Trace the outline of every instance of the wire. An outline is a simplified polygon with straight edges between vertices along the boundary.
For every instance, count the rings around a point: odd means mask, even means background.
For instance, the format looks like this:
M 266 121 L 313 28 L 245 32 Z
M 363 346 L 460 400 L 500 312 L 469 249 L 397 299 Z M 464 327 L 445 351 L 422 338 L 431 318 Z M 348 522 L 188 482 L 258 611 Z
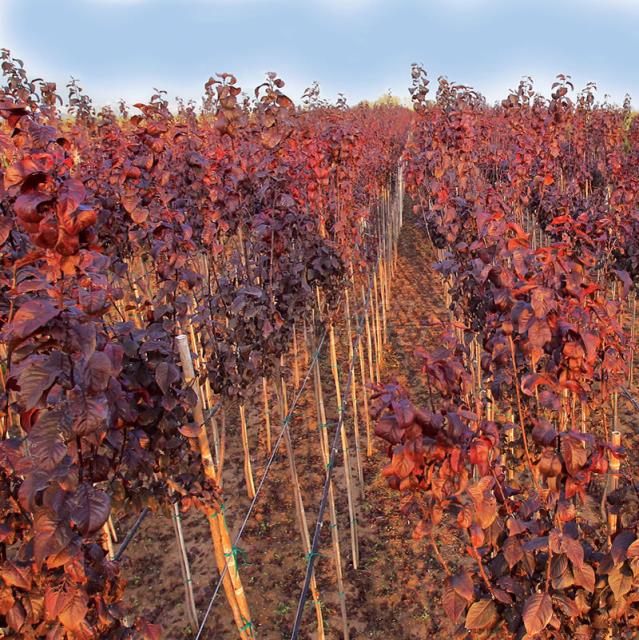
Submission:
M 350 361 L 348 378 L 338 407 L 339 415 L 326 472 L 326 476 L 321 499 L 310 552 L 307 555 L 307 566 L 303 588 L 298 603 L 295 619 L 291 636 L 291 640 L 296 640 L 299 635 L 304 608 L 308 597 L 310 584 L 313 573 L 315 560 L 318 554 L 319 540 L 322 527 L 324 514 L 327 503 L 335 457 L 338 451 L 339 438 L 343 427 L 345 414 L 344 407 L 347 403 L 347 399 L 353 379 L 355 359 L 358 352 L 359 342 L 363 334 L 364 322 L 364 316 L 368 310 L 371 291 L 370 285 L 369 287 L 364 304 L 364 310 L 360 316 L 356 338 L 354 343 L 353 356 Z
M 284 419 L 281 431 L 273 447 L 271 455 L 266 465 L 264 472 L 256 489 L 256 493 L 249 506 L 232 546 L 236 548 L 250 517 L 252 511 L 256 503 L 286 431 L 289 427 L 290 421 L 313 369 L 318 358 L 327 334 L 327 327 L 325 327 L 319 343 L 305 376 L 299 388 L 287 415 Z M 228 570 L 228 562 L 225 560 L 224 566 L 210 600 L 203 618 L 194 640 L 200 640 L 209 615 L 212 607 Z
M 149 507 L 145 507 L 141 512 L 131 528 L 126 535 L 120 546 L 115 554 L 114 553 L 113 560 L 118 561 L 137 532 L 143 521 L 149 513 Z
M 639 410 L 639 403 L 632 394 L 626 387 L 621 387 L 621 394 L 628 399 L 635 409 L 635 410 Z

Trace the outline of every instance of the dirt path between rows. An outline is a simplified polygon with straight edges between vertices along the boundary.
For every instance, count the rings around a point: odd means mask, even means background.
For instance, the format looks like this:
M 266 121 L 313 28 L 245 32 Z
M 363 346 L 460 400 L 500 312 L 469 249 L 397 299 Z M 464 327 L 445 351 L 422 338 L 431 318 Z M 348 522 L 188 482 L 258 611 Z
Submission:
M 374 438 L 375 455 L 364 459 L 364 494 L 359 501 L 360 548 L 361 566 L 357 571 L 352 568 L 346 496 L 341 455 L 334 471 L 351 638 L 410 640 L 448 636 L 448 630 L 439 605 L 442 576 L 425 543 L 411 540 L 413 524 L 398 511 L 398 493 L 388 489 L 380 472 L 387 460 L 383 441 Z M 272 640 L 289 637 L 306 565 L 296 522 L 285 452 L 282 446 L 239 545 L 240 572 L 251 607 L 256 638 Z M 408 219 L 402 229 L 388 321 L 389 327 L 383 380 L 396 379 L 410 390 L 417 401 L 424 397 L 414 350 L 418 345 L 432 347 L 433 331 L 428 327 L 435 315 L 443 319 L 442 284 L 432 267 L 433 253 L 425 233 L 416 222 Z M 127 598 L 136 613 L 162 625 L 165 639 L 194 638 L 194 630 L 188 627 L 176 544 L 170 520 L 156 513 L 148 518 L 126 554 L 125 574 L 128 579 Z M 324 476 L 318 441 L 317 422 L 311 393 L 304 393 L 291 430 L 309 526 L 315 524 Z M 208 605 L 217 578 L 207 524 L 200 514 L 190 514 L 184 518 L 185 535 L 193 576 L 197 609 L 200 619 Z M 223 479 L 228 523 L 233 536 L 248 506 L 242 470 L 242 454 L 237 416 L 229 412 L 227 430 L 227 460 Z M 328 639 L 341 639 L 341 617 L 331 551 L 329 527 L 325 525 L 316 570 Z M 236 636 L 222 589 L 212 608 L 202 639 L 230 639 Z M 266 460 L 261 413 L 261 399 L 258 395 L 248 416 L 256 482 L 261 477 Z M 308 603 L 300 638 L 317 638 L 314 608 Z M 322 361 L 323 385 L 329 399 L 329 417 L 336 414 L 329 364 Z M 128 518 L 118 525 L 123 536 L 133 519 Z

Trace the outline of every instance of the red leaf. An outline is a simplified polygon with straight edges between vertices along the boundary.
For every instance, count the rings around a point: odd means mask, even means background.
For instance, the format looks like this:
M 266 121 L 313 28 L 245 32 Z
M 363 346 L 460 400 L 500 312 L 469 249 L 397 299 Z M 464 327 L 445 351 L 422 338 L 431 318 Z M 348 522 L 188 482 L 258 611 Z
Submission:
M 65 428 L 63 423 L 66 419 L 63 413 L 55 409 L 42 411 L 28 434 L 28 440 L 31 454 L 40 464 L 44 470 L 51 470 L 59 464 L 67 453 L 67 447 L 62 437 Z
M 6 616 L 6 621 L 9 627 L 18 633 L 26 621 L 26 612 L 21 602 L 16 600 L 14 604 Z M 18 637 L 22 636 L 21 633 Z
M 74 178 L 69 178 L 65 180 L 58 193 L 57 211 L 60 218 L 64 220 L 74 212 L 86 197 L 86 190 L 83 183 L 79 180 Z
M 5 189 L 22 184 L 28 177 L 34 174 L 46 172 L 53 167 L 53 160 L 49 154 L 34 154 L 33 156 L 27 157 L 13 164 L 6 169 L 4 177 L 4 187 Z
M 167 395 L 172 384 L 177 383 L 180 379 L 180 375 L 178 369 L 173 364 L 166 362 L 160 362 L 156 368 L 155 373 L 155 379 L 163 394 Z
M 581 566 L 577 566 L 573 565 L 573 576 L 575 585 L 580 586 L 590 593 L 594 593 L 595 581 L 595 574 L 593 568 L 588 564 L 584 562 Z
M 7 325 L 4 331 L 7 340 L 11 342 L 21 341 L 25 339 L 47 324 L 51 320 L 59 315 L 60 310 L 55 307 L 47 300 L 29 300 L 23 304 L 16 313 L 11 323 Z
M 84 206 L 79 206 L 78 208 L 67 214 L 62 219 L 63 227 L 67 234 L 74 236 L 78 234 L 94 224 L 96 223 L 97 217 L 95 210 Z
M 96 351 L 89 358 L 85 371 L 85 381 L 90 391 L 95 393 L 103 391 L 107 389 L 108 384 L 113 372 L 111 361 L 107 355 L 101 351 Z
M 63 360 L 62 355 L 59 351 L 55 351 L 47 356 L 43 355 L 38 355 L 32 356 L 25 361 L 24 366 L 18 376 L 19 394 L 20 400 L 23 404 L 26 410 L 30 410 L 38 404 L 42 396 L 54 383 L 58 375 L 63 372 Z
M 621 598 L 631 590 L 633 582 L 633 573 L 624 565 L 618 565 L 612 569 L 608 576 L 608 582 L 616 600 Z
M 445 589 L 442 599 L 442 604 L 445 614 L 451 619 L 453 623 L 457 623 L 458 621 L 465 611 L 467 604 L 467 600 L 458 594 L 455 590 L 450 587 Z
M 15 603 L 15 599 L 13 596 L 11 587 L 0 588 L 0 615 L 5 616 L 11 609 Z
M 13 223 L 12 219 L 6 216 L 0 216 L 0 247 L 4 244 L 13 228 Z
M 404 446 L 401 445 L 394 448 L 391 462 L 389 466 L 390 471 L 401 479 L 408 478 L 415 467 L 415 463 Z
M 68 600 L 65 604 L 65 606 L 59 614 L 58 618 L 65 628 L 74 631 L 80 629 L 84 622 L 88 609 L 88 599 L 86 594 L 78 590 L 70 593 Z
M 470 575 L 466 571 L 452 576 L 450 580 L 451 586 L 455 592 L 467 601 L 471 603 L 474 599 L 474 586 Z
M 109 496 L 103 491 L 96 489 L 91 485 L 87 483 L 83 483 L 78 488 L 71 502 L 71 519 L 76 525 L 82 534 L 86 536 L 100 529 L 107 520 L 110 512 L 111 504 Z
M 41 509 L 36 516 L 34 523 L 34 528 L 36 532 L 34 539 L 34 556 L 35 560 L 38 564 L 42 564 L 48 557 L 59 553 L 66 548 L 72 538 L 72 532 L 67 522 L 60 520 L 53 516 L 48 509 Z
M 630 276 L 627 271 L 623 270 L 614 270 L 614 272 L 621 281 L 623 286 L 622 298 L 627 298 L 629 292 L 632 287 L 632 280 Z
M 201 431 L 202 427 L 192 423 L 185 425 L 179 427 L 179 432 L 186 437 L 191 438 L 195 438 L 199 436 Z
M 130 194 L 128 195 L 123 195 L 121 199 L 123 207 L 131 217 L 134 222 L 138 224 L 141 224 L 145 222 L 148 216 L 148 210 L 140 206 L 140 200 L 138 196 L 134 194 Z
M 24 222 L 31 223 L 37 223 L 42 219 L 44 214 L 37 211 L 40 205 L 53 199 L 50 193 L 43 192 L 34 190 L 30 190 L 18 197 L 14 204 L 14 209 L 16 216 Z
M 579 610 L 577 606 L 574 601 L 570 598 L 562 594 L 554 594 L 552 597 L 553 602 L 563 614 L 570 618 L 576 618 L 579 614 Z
M 614 563 L 617 564 L 624 562 L 628 555 L 631 544 L 636 541 L 636 537 L 633 531 L 627 529 L 618 532 L 615 536 L 612 544 L 610 552 Z
M 83 311 L 90 315 L 100 315 L 107 309 L 108 305 L 106 292 L 102 289 L 90 290 L 83 289 L 79 291 L 79 301 Z
M 49 588 L 46 592 L 44 597 L 45 617 L 48 621 L 52 621 L 57 620 L 59 614 L 69 602 L 70 598 L 67 592 L 57 589 Z
M 584 550 L 582 545 L 579 541 L 564 535 L 561 540 L 561 551 L 566 554 L 572 563 L 574 567 L 581 567 L 584 562 Z
M 529 326 L 527 335 L 529 341 L 532 346 L 538 349 L 543 349 L 548 342 L 553 338 L 547 321 L 536 319 Z
M 542 384 L 549 384 L 550 380 L 546 377 L 540 374 L 536 373 L 530 373 L 523 376 L 521 382 L 521 388 L 524 393 L 529 396 L 533 396 L 535 388 Z
M 553 614 L 552 600 L 549 594 L 545 593 L 538 593 L 529 597 L 525 602 L 522 616 L 527 633 L 531 636 L 538 634 L 548 625 Z
M 474 503 L 477 520 L 480 526 L 484 529 L 488 528 L 493 523 L 497 516 L 497 502 L 495 497 L 492 492 L 494 482 L 493 478 L 489 476 L 485 476 L 476 483 L 467 489 Z
M 497 613 L 493 599 L 483 599 L 472 604 L 467 614 L 465 624 L 466 628 L 470 630 L 478 630 L 491 628 L 497 620 Z
M 7 560 L 0 568 L 0 576 L 6 585 L 13 586 L 26 591 L 30 591 L 32 583 L 31 569 L 30 566 L 24 567 L 20 567 Z

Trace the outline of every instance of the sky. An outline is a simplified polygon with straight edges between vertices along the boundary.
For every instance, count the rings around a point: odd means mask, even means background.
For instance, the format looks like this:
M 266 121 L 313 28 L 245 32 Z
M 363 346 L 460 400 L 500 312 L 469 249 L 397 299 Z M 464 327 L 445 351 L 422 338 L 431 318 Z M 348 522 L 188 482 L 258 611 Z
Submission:
M 205 81 L 217 72 L 233 72 L 247 92 L 263 81 L 265 72 L 275 71 L 286 81 L 286 93 L 296 101 L 313 81 L 319 81 L 323 96 L 332 100 L 342 91 L 351 105 L 362 99 L 374 99 L 389 91 L 402 98 L 408 96 L 411 63 L 419 62 L 427 69 L 433 87 L 439 75 L 476 88 L 491 102 L 505 97 L 523 75 L 532 75 L 537 90 L 547 95 L 556 73 L 570 74 L 577 88 L 596 81 L 600 98 L 607 94 L 613 102 L 621 103 L 626 92 L 633 96 L 633 105 L 639 108 L 639 0 L 152 0 L 0 0 L 0 44 L 24 61 L 30 74 L 63 84 L 73 75 L 98 105 L 115 104 L 120 97 L 131 103 L 149 98 L 155 88 L 168 90 L 168 96 L 199 100 Z

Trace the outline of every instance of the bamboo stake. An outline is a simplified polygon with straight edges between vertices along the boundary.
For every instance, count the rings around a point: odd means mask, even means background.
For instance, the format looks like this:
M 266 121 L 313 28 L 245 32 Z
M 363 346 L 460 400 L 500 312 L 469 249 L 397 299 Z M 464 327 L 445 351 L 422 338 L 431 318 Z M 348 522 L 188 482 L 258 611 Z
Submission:
M 132 298 L 132 291 L 126 287 L 124 289 L 124 296 L 123 300 L 124 304 L 124 315 L 139 329 L 143 327 L 142 317 L 140 315 L 135 297 Z
M 253 499 L 255 496 L 255 488 L 252 469 L 248 439 L 248 432 L 244 404 L 240 403 L 239 408 L 241 427 L 241 436 L 244 455 L 244 472 L 247 488 L 247 492 L 249 499 Z
M 263 412 L 265 425 L 266 439 L 266 446 L 267 452 L 270 456 L 272 450 L 271 427 L 269 401 L 268 384 L 266 377 L 262 377 L 263 405 Z
M 311 542 L 308 530 L 308 526 L 294 454 L 294 450 L 290 436 L 290 427 L 286 429 L 286 421 L 290 419 L 288 415 L 288 406 L 286 386 L 284 378 L 280 375 L 280 390 L 278 394 L 281 421 L 284 429 L 284 440 L 286 448 L 296 513 L 296 518 L 301 536 L 303 546 L 307 559 L 310 559 L 311 547 Z M 318 640 L 325 640 L 323 613 L 314 570 L 311 578 L 310 588 L 315 609 L 318 627 Z
M 364 496 L 364 482 L 362 465 L 360 451 L 360 441 L 359 422 L 357 400 L 357 379 L 355 373 L 355 362 L 353 345 L 352 340 L 352 332 L 350 314 L 350 305 L 348 289 L 345 289 L 345 315 L 347 331 L 348 349 L 348 360 L 351 365 L 350 375 L 352 376 L 352 383 L 350 387 L 351 402 L 353 411 L 353 425 L 355 441 L 356 466 L 361 495 Z
M 377 279 L 379 272 L 377 271 L 373 273 L 374 299 L 374 327 L 376 334 L 376 339 L 378 347 L 378 366 L 383 365 L 383 346 L 382 329 L 380 309 L 381 304 L 378 298 L 378 288 Z
M 344 471 L 350 520 L 351 544 L 353 555 L 352 559 L 354 568 L 357 569 L 359 564 L 359 549 L 358 540 L 357 523 L 351 474 L 351 470 L 350 451 L 345 428 L 342 420 L 340 432 L 344 462 Z M 342 415 L 343 409 L 341 405 L 341 394 L 335 341 L 334 328 L 330 323 L 329 331 L 331 367 L 336 391 L 336 399 L 338 407 L 338 415 Z
M 225 460 L 226 427 L 226 409 L 223 403 L 220 410 L 221 421 L 220 419 L 220 457 L 219 465 L 217 469 L 217 475 L 220 488 L 223 488 L 223 468 Z
M 636 329 L 635 331 L 636 321 L 637 295 L 635 291 L 632 303 L 631 325 L 630 330 L 630 338 L 631 342 L 630 353 L 629 382 L 629 386 L 632 386 L 634 379 L 634 365 L 635 345 Z
M 307 370 L 310 360 L 309 356 L 308 343 L 307 328 L 306 321 L 304 318 L 303 323 L 303 360 L 304 366 Z
M 298 345 L 296 328 L 296 324 L 293 322 L 293 387 L 296 391 L 299 387 L 300 381 L 300 375 L 298 359 Z
M 116 531 L 114 526 L 113 519 L 111 515 L 109 515 L 107 522 L 109 529 L 112 541 L 114 542 L 118 542 L 118 539 Z
M 620 460 L 610 453 L 609 464 L 610 473 L 608 487 L 609 492 L 615 491 L 618 487 L 620 466 Z M 617 530 L 618 522 L 618 517 L 616 513 L 611 513 L 609 510 L 607 519 L 608 521 L 609 536 L 612 537 Z M 613 430 L 611 433 L 611 444 L 616 447 L 621 446 L 621 435 L 619 431 Z
M 334 561 L 342 621 L 343 633 L 344 640 L 349 640 L 349 631 L 346 605 L 340 544 L 333 482 L 331 478 L 329 482 L 328 498 L 330 527 Z M 327 421 L 322 389 L 321 374 L 318 359 L 314 365 L 314 392 L 318 422 L 318 428 L 322 458 L 325 466 L 329 464 L 330 456 L 330 447 L 327 429 Z
M 379 373 L 379 367 L 374 368 L 373 361 L 373 342 L 371 332 L 371 323 L 369 317 L 369 311 L 368 307 L 365 307 L 364 313 L 367 349 L 368 362 L 371 382 L 376 381 L 378 384 L 380 380 Z M 363 299 L 365 300 L 365 293 L 363 289 L 362 290 Z M 378 375 L 376 376 L 376 371 Z
M 112 560 L 115 554 L 108 523 L 105 523 L 102 527 L 102 539 L 103 547 L 106 551 L 108 560 Z
M 195 355 L 195 365 L 197 369 L 204 364 L 203 350 L 200 341 L 197 339 L 192 322 L 188 321 L 188 328 L 192 351 Z M 219 469 L 221 465 L 220 444 L 220 438 L 216 418 L 212 417 L 210 421 L 216 465 Z M 214 398 L 209 379 L 207 374 L 205 378 L 203 388 L 200 384 L 200 393 L 203 403 L 205 409 L 210 409 L 215 405 Z
M 373 342 L 375 349 L 375 367 L 376 381 L 379 383 L 381 379 L 381 375 L 380 371 L 382 354 L 381 356 L 381 342 L 380 337 L 381 333 L 379 329 L 379 316 L 377 306 L 377 288 L 375 274 L 373 274 L 372 279 L 374 287 L 371 303 L 371 311 L 370 324 L 373 337 Z
M 212 510 L 208 518 L 218 572 L 222 573 L 226 564 L 229 568 L 224 574 L 223 585 L 241 640 L 253 639 L 252 624 L 250 612 L 240 577 L 234 553 L 223 512 L 223 508 L 219 505 L 212 505 Z M 193 413 L 196 423 L 201 426 L 197 438 L 202 460 L 203 470 L 206 476 L 215 486 L 219 486 L 215 468 L 206 431 L 204 427 L 204 416 L 198 386 L 195 385 L 197 400 Z M 175 337 L 181 362 L 184 380 L 187 385 L 195 381 L 195 374 L 187 336 L 182 334 Z
M 221 475 L 223 463 L 223 455 L 218 424 L 216 416 L 211 416 L 210 421 L 214 448 L 215 460 L 219 475 Z M 205 391 L 209 399 L 208 402 L 211 409 L 214 405 L 212 391 L 210 387 L 210 383 L 207 376 L 205 384 Z
M 180 562 L 180 566 L 185 590 L 186 610 L 188 620 L 193 629 L 197 629 L 199 625 L 195 603 L 192 580 L 189 561 L 183 534 L 180 510 L 177 502 L 172 505 L 173 512 L 172 517 L 172 522 L 178 548 Z
M 368 395 L 366 387 L 366 381 L 364 357 L 364 353 L 363 340 L 358 340 L 358 351 L 360 371 L 360 375 L 362 380 L 362 384 L 361 386 L 363 399 L 365 423 L 367 440 L 367 457 L 371 457 L 373 453 L 373 447 L 371 433 L 371 425 L 369 412 Z
M 388 304 L 388 297 L 386 287 L 386 278 L 384 261 L 380 259 L 378 266 L 378 273 L 380 288 L 379 286 L 381 303 L 382 335 L 382 345 L 386 344 L 388 340 L 386 311 Z

